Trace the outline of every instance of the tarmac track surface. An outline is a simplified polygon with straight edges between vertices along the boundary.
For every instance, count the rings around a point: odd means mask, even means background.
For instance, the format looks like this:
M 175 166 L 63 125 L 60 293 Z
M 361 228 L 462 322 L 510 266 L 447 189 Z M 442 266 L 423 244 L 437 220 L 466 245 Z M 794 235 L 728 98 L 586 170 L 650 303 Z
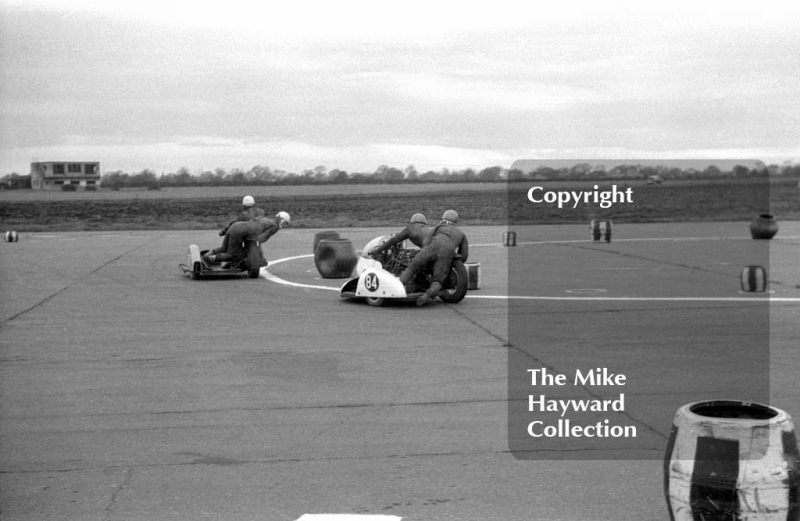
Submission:
M 548 226 L 519 228 L 516 249 L 501 246 L 503 227 L 466 227 L 472 245 L 470 262 L 481 262 L 481 288 L 456 305 L 374 307 L 340 298 L 336 291 L 343 281 L 320 279 L 310 252 L 315 230 L 283 230 L 263 247 L 271 263 L 261 279 L 233 278 L 193 281 L 179 272 L 189 243 L 210 247 L 220 241 L 214 232 L 153 232 L 26 234 L 2 247 L 0 329 L 0 510 L 3 520 L 297 520 L 305 514 L 337 513 L 409 520 L 667 520 L 662 454 L 672 420 L 647 403 L 685 403 L 699 396 L 736 398 L 725 393 L 742 388 L 742 375 L 728 373 L 725 346 L 733 358 L 746 356 L 747 346 L 734 326 L 754 305 L 768 308 L 768 345 L 770 403 L 800 418 L 797 348 L 800 317 L 800 223 L 781 223 L 781 234 L 769 243 L 770 292 L 750 295 L 738 291 L 740 269 L 759 254 L 741 222 L 695 225 L 618 225 L 611 244 L 590 243 L 586 226 Z M 588 448 L 576 459 L 574 454 L 511 454 L 509 440 L 509 353 L 521 353 L 526 366 L 566 371 L 582 362 L 612 366 L 638 360 L 669 372 L 671 363 L 687 376 L 678 387 L 630 387 L 628 418 L 647 428 L 636 453 Z M 672 345 L 659 323 L 714 324 L 713 329 Z M 390 229 L 341 229 L 357 248 Z M 681 363 L 705 347 L 721 362 L 712 370 Z M 528 335 L 527 323 L 535 323 L 536 347 L 516 345 L 509 337 Z M 614 338 L 636 348 L 635 352 L 615 348 Z

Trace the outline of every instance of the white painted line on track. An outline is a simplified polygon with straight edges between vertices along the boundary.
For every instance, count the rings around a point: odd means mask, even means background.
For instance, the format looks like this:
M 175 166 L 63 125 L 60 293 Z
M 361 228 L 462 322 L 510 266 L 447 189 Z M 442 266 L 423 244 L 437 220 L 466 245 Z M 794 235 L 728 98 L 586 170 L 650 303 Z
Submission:
M 588 269 L 592 270 L 601 271 L 661 271 L 661 268 L 652 268 L 630 267 L 615 267 L 609 268 L 589 267 Z
M 694 301 L 701 302 L 789 302 L 800 303 L 800 298 L 786 297 L 769 297 L 759 298 L 755 297 L 751 298 L 737 297 L 574 297 L 544 296 L 510 296 L 468 295 L 467 298 L 484 299 L 530 300 L 573 301 L 651 301 L 656 302 L 660 301 L 669 302 L 690 302 Z
M 629 297 L 549 296 L 523 296 L 501 295 L 475 295 L 469 294 L 464 298 L 473 299 L 526 300 L 553 301 L 579 301 L 660 302 L 775 302 L 800 303 L 800 298 L 788 297 L 684 297 Z M 311 289 L 317 289 L 340 292 L 340 288 L 325 286 L 298 283 L 285 280 L 269 272 L 267 268 L 263 268 L 260 275 L 270 281 L 290 286 Z M 313 254 L 308 254 L 274 260 L 268 263 L 272 265 L 304 258 L 313 257 Z
M 311 285 L 299 283 L 291 282 L 276 276 L 265 269 L 263 269 L 261 275 L 266 279 L 277 283 L 294 287 L 297 287 L 309 289 L 316 289 L 334 291 L 340 291 L 340 288 L 337 288 L 325 286 Z
M 268 267 L 261 270 L 260 275 L 270 281 L 294 287 L 299 287 L 309 289 L 317 289 L 333 291 L 340 291 L 340 288 L 336 288 L 327 286 L 313 285 L 291 282 L 281 278 L 269 272 Z M 313 254 L 308 254 L 269 261 L 269 265 L 279 264 L 285 262 L 304 258 L 313 257 Z
M 305 254 L 307 255 L 302 255 L 280 259 L 269 261 L 269 264 L 277 264 L 303 258 L 313 257 L 313 254 Z
M 585 243 L 608 244 L 627 242 L 678 242 L 683 241 L 688 242 L 711 241 L 734 240 L 754 240 L 750 237 L 741 236 L 733 237 L 727 237 L 722 236 L 718 237 L 686 237 L 664 238 L 638 238 L 616 239 L 611 241 L 611 243 L 607 243 L 600 241 L 594 241 L 590 239 L 560 240 L 534 241 L 530 241 L 518 242 L 517 245 L 560 244 Z M 774 239 L 795 240 L 800 238 L 800 236 L 781 236 Z
M 389 516 L 382 514 L 304 514 L 295 521 L 400 521 L 404 518 L 395 516 Z

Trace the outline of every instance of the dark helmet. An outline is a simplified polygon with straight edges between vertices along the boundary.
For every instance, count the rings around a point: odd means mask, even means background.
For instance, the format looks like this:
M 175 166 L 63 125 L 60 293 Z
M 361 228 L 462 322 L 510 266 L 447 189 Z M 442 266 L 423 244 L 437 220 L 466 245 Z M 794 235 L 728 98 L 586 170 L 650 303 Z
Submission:
M 449 209 L 444 212 L 444 213 L 442 217 L 442 220 L 446 220 L 455 223 L 457 223 L 459 218 L 458 214 L 455 210 Z
M 427 221 L 425 216 L 421 213 L 416 213 L 411 216 L 409 223 L 413 224 L 414 223 L 418 223 L 427 224 Z

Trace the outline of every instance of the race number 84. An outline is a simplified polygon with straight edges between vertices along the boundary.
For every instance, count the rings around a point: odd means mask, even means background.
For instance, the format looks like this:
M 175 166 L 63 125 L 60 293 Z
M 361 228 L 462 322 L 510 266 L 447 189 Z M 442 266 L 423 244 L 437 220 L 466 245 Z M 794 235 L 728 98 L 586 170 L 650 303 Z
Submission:
M 368 291 L 373 292 L 377 291 L 379 286 L 379 281 L 377 275 L 373 273 L 369 273 L 365 275 L 364 283 L 365 287 Z

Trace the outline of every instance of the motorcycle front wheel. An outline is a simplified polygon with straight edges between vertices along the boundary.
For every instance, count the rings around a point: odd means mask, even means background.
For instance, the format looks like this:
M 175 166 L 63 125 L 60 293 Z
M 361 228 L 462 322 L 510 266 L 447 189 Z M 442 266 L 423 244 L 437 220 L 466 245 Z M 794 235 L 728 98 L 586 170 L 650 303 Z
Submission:
M 444 287 L 438 298 L 447 303 L 457 303 L 464 299 L 468 290 L 468 273 L 463 261 L 457 259 L 452 262 L 449 274 Z
M 383 306 L 386 300 L 382 297 L 366 297 L 366 301 L 370 306 L 379 307 Z

